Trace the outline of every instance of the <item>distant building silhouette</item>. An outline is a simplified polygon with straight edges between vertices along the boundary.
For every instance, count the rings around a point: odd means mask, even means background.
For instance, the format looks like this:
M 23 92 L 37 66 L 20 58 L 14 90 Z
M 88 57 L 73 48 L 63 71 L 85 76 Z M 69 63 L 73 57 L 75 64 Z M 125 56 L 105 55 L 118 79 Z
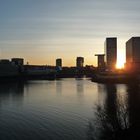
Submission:
M 104 46 L 105 44 L 105 60 L 106 66 L 108 70 L 114 70 L 116 66 L 117 58 L 117 38 L 115 37 L 116 38 L 112 37 L 114 38 L 106 38 L 105 42 Z
M 125 66 L 127 71 L 136 72 L 140 72 L 140 37 L 133 37 L 129 39 L 126 43 L 126 64 Z
M 102 70 L 100 71 L 105 70 L 105 65 L 104 56 L 106 55 L 102 54 L 95 54 L 96 57 L 97 55 L 98 66 L 98 70 Z
M 77 57 L 76 62 L 76 67 L 79 68 L 83 67 L 84 63 L 84 57 Z
M 16 65 L 20 66 L 24 65 L 24 59 L 22 58 L 12 58 L 11 61 L 13 63 Z
M 57 59 L 56 60 L 56 66 L 58 67 L 62 67 L 62 60 L 63 59 L 59 58 Z
M 24 71 L 24 59 L 22 58 L 12 58 L 11 61 L 11 63 L 17 66 L 18 68 L 18 72 L 20 73 Z
M 18 67 L 16 65 L 12 64 L 10 60 L 6 59 L 2 59 L 1 61 L 0 59 L 0 77 L 10 76 L 14 76 L 18 75 Z
M 0 62 L 0 64 L 11 64 L 10 60 L 8 59 L 1 59 Z

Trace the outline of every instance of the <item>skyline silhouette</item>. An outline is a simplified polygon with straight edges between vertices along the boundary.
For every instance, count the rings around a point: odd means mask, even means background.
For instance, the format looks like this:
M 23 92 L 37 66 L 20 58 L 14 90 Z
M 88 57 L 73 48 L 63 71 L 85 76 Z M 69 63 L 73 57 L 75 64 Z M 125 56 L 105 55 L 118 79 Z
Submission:
M 1 21 L 0 28 L 1 33 L 0 36 L 0 58 L 4 58 L 21 57 L 25 58 L 32 64 L 55 64 L 55 59 L 60 57 L 65 60 L 64 62 L 64 66 L 74 66 L 76 62 L 71 59 L 76 57 L 81 56 L 85 58 L 85 64 L 90 64 L 97 65 L 95 53 L 104 53 L 104 40 L 106 37 L 117 36 L 118 38 L 118 57 L 121 57 L 122 61 L 125 61 L 125 42 L 132 36 L 138 36 L 140 31 L 139 27 L 139 23 L 140 15 L 138 14 L 140 10 L 139 7 L 140 1 L 138 0 L 130 1 L 132 0 L 122 1 L 108 0 L 104 2 L 96 0 L 93 1 L 89 0 L 86 1 L 82 0 L 53 0 L 49 1 L 49 0 L 44 1 L 30 0 L 31 1 L 26 0 L 22 1 L 14 0 L 12 1 L 9 0 L 0 2 L 0 17 Z

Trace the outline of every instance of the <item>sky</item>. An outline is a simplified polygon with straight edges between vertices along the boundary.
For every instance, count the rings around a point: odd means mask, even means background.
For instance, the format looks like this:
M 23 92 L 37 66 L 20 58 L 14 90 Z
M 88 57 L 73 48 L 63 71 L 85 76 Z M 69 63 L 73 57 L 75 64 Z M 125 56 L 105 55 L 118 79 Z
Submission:
M 93 55 L 100 53 L 104 53 L 104 42 L 106 37 L 117 37 L 118 51 L 118 61 L 125 62 L 125 42 L 133 36 L 140 36 L 140 0 L 0 0 L 0 59 L 9 59 L 15 57 L 22 57 L 25 59 L 25 63 L 29 61 L 29 64 L 40 64 L 55 65 L 55 58 L 62 58 L 64 66 L 75 66 L 76 58 L 77 56 L 81 56 L 85 58 L 85 65 L 96 65 L 97 58 Z

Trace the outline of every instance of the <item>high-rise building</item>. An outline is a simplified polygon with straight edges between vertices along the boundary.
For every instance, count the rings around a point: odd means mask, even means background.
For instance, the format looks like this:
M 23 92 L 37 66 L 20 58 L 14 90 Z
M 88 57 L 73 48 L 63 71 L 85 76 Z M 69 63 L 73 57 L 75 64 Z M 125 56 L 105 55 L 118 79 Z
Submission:
M 84 57 L 77 57 L 76 62 L 76 67 L 80 68 L 83 67 L 84 63 Z
M 56 60 L 56 66 L 61 67 L 62 67 L 62 60 L 63 59 L 59 58 L 57 59 Z
M 115 37 L 111 38 L 106 38 L 105 42 L 104 46 L 105 44 L 105 60 L 106 66 L 108 70 L 114 70 L 116 66 L 117 58 L 117 38 Z
M 99 66 L 97 66 L 99 70 L 104 70 L 105 69 L 105 65 L 104 56 L 106 55 L 102 54 L 95 54 L 96 57 L 97 55 L 97 59 L 98 63 L 97 61 L 98 65 Z
M 129 39 L 126 43 L 126 63 L 125 67 L 127 71 L 135 71 L 133 72 L 139 71 L 140 73 L 140 37 L 133 37 Z

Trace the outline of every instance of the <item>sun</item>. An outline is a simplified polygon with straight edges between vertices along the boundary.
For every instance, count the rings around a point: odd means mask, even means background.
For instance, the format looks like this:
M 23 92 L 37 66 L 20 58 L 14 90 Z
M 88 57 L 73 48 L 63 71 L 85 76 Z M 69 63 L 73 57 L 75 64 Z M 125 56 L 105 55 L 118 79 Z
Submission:
M 124 67 L 124 61 L 121 57 L 120 59 L 117 59 L 117 61 L 116 68 L 119 69 L 123 69 Z
M 120 61 L 119 63 L 117 60 L 116 68 L 119 69 L 123 69 L 124 67 L 124 63 Z
M 124 67 L 125 59 L 123 54 L 121 53 L 119 53 L 117 57 L 117 61 L 116 68 L 119 69 L 123 69 Z

